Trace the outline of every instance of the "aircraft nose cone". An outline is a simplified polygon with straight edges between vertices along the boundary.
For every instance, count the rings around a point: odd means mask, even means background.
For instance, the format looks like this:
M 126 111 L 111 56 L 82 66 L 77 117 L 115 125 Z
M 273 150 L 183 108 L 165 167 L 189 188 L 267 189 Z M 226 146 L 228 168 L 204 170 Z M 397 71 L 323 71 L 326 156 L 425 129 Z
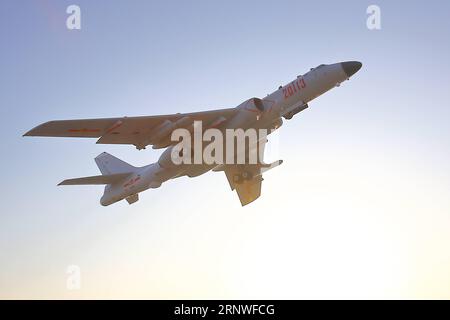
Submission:
M 349 77 L 350 77 L 362 68 L 362 63 L 357 61 L 349 61 L 347 62 L 342 62 L 341 64 L 344 71 L 347 75 Z

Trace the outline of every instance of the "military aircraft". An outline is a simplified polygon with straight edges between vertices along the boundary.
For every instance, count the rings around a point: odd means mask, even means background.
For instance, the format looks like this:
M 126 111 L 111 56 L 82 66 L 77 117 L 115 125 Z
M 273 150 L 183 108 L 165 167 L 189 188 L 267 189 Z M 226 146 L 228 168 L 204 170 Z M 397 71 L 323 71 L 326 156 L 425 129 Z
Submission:
M 281 160 L 266 165 L 262 160 L 266 139 L 257 145 L 246 144 L 245 159 L 248 160 L 248 155 L 259 148 L 257 163 L 227 161 L 220 163 L 187 163 L 175 164 L 173 158 L 174 148 L 180 141 L 173 141 L 173 133 L 180 128 L 190 133 L 195 131 L 196 124 L 201 123 L 201 133 L 213 128 L 222 132 L 233 129 L 266 129 L 271 133 L 282 125 L 282 118 L 289 119 L 301 111 L 306 109 L 310 101 L 347 80 L 361 68 L 362 64 L 355 60 L 327 65 L 322 64 L 297 78 L 264 98 L 250 98 L 234 108 L 191 113 L 152 116 L 50 121 L 42 124 L 25 133 L 24 136 L 67 137 L 98 138 L 97 144 L 132 144 L 139 150 L 151 145 L 155 149 L 166 148 L 157 162 L 141 167 L 135 167 L 105 152 L 96 157 L 95 161 L 102 175 L 64 180 L 58 185 L 106 185 L 100 203 L 104 206 L 126 199 L 129 205 L 139 200 L 138 194 L 150 188 L 157 188 L 170 179 L 183 176 L 195 177 L 210 171 L 224 171 L 232 190 L 236 190 L 243 207 L 257 199 L 261 195 L 262 173 L 281 164 Z M 202 143 L 201 148 L 206 148 Z

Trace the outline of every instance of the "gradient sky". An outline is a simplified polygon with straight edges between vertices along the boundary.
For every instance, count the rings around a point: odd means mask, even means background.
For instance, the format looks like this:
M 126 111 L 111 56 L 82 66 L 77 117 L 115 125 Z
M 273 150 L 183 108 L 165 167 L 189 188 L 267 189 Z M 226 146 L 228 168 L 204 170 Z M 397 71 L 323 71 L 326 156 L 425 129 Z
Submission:
M 205 1 L 46 1 L 2 1 L 0 13 L 0 93 L 2 152 L 2 173 L 0 215 L 0 298 L 288 298 L 450 298 L 450 62 L 450 5 L 448 1 Z M 103 191 L 101 186 L 56 187 L 57 183 L 66 178 L 99 174 L 93 158 L 104 150 L 137 166 L 156 161 L 161 151 L 138 151 L 132 146 L 96 145 L 92 139 L 22 138 L 22 134 L 45 120 L 165 114 L 236 106 L 248 97 L 262 97 L 318 64 L 360 60 L 364 68 L 349 81 L 310 103 L 310 108 L 284 124 L 277 136 L 268 139 L 275 146 L 270 158 L 284 160 L 283 165 L 265 174 L 261 198 L 242 209 L 236 194 L 231 191 L 223 173 L 210 173 L 195 179 L 182 178 L 141 194 L 139 202 L 130 206 L 124 201 L 108 207 L 101 207 L 98 201 Z M 67 7 L 70 3 L 81 6 L 82 30 L 69 32 L 65 25 Z M 381 7 L 382 29 L 374 32 L 366 28 L 366 7 L 374 3 Z M 73 264 L 81 267 L 81 290 L 66 289 L 66 267 Z

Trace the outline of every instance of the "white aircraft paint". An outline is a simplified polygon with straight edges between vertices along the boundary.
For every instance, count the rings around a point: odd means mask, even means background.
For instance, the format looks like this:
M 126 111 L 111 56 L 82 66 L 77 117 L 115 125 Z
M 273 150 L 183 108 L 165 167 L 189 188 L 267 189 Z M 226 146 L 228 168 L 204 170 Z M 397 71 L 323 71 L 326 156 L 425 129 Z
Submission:
M 126 198 L 130 204 L 138 201 L 138 193 L 151 188 L 158 188 L 165 182 L 173 178 L 183 176 L 195 177 L 211 170 L 225 172 L 232 190 L 236 190 L 243 206 L 259 198 L 261 190 L 262 173 L 280 164 L 281 160 L 268 165 L 261 162 L 257 164 L 213 165 L 185 164 L 177 165 L 172 162 L 171 153 L 174 143 L 170 138 L 171 133 L 178 128 L 192 129 L 192 121 L 202 121 L 204 129 L 213 127 L 221 130 L 241 128 L 245 130 L 249 128 L 275 130 L 282 126 L 282 118 L 290 119 L 299 112 L 307 108 L 310 101 L 347 80 L 362 67 L 362 63 L 353 61 L 318 66 L 262 99 L 252 98 L 234 108 L 187 114 L 181 114 L 161 116 L 143 117 L 50 121 L 27 132 L 25 136 L 93 137 L 99 138 L 97 143 L 116 144 L 134 144 L 139 150 L 153 144 L 153 148 L 167 148 L 162 154 L 157 162 L 143 167 L 134 167 L 106 153 L 102 153 L 95 160 L 102 174 L 98 176 L 64 180 L 60 185 L 105 184 L 105 190 L 100 202 L 104 207 Z

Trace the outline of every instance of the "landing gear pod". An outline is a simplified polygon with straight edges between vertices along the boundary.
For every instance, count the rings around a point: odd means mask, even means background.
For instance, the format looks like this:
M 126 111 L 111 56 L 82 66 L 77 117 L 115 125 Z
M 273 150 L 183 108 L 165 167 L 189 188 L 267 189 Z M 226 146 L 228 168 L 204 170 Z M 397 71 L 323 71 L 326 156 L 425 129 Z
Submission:
M 126 200 L 130 205 L 138 201 L 139 200 L 139 196 L 138 194 L 134 194 L 129 196 L 126 198 Z
M 288 120 L 292 119 L 293 116 L 298 113 L 308 108 L 308 104 L 303 103 L 300 105 L 298 105 L 288 109 L 282 116 L 286 119 Z

